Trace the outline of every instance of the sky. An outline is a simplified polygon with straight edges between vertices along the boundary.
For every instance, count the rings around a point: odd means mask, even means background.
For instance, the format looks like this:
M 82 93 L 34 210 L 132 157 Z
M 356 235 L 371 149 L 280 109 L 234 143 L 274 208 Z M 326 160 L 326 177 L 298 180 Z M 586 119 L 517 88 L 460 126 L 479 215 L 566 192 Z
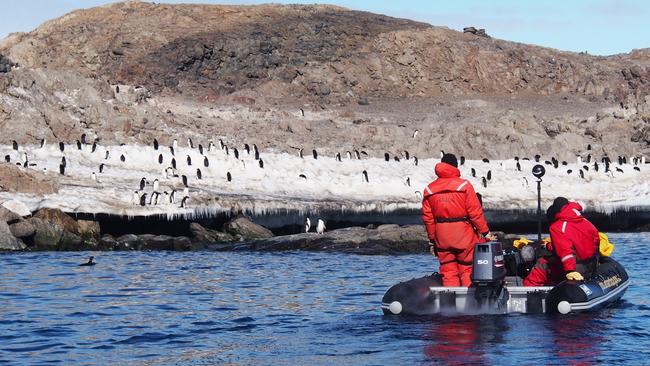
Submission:
M 485 28 L 488 34 L 496 38 L 578 52 L 585 51 L 591 54 L 604 55 L 628 52 L 633 49 L 650 47 L 650 29 L 647 25 L 650 14 L 650 1 L 644 0 L 501 0 L 497 1 L 477 0 L 404 0 L 400 1 L 354 0 L 329 0 L 325 3 L 338 5 L 357 10 L 362 10 L 421 21 L 434 25 L 460 30 L 466 26 Z M 12 32 L 32 30 L 45 21 L 79 8 L 86 8 L 113 2 L 108 0 L 24 0 L 12 1 L 10 7 L 4 2 L 0 14 L 0 39 Z M 314 1 L 292 0 L 255 1 L 219 0 L 168 0 L 156 2 L 174 3 L 185 2 L 235 4 L 252 4 L 272 2 L 281 3 L 314 3 Z

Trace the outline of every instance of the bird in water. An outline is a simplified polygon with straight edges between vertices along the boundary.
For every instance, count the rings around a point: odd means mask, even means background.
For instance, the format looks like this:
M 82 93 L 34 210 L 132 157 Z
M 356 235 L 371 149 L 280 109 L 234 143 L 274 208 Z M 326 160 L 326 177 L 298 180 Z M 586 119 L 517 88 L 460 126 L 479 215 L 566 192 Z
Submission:
M 94 256 L 90 256 L 87 262 L 85 263 L 79 264 L 79 266 L 93 266 L 97 263 L 95 262 L 94 261 Z

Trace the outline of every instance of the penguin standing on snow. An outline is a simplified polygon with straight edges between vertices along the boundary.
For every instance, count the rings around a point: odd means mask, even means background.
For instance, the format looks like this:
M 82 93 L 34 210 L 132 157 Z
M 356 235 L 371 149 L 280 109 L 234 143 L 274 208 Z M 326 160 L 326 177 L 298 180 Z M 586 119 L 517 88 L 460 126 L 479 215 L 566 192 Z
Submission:
M 227 172 L 227 173 L 226 177 L 228 182 L 231 182 L 232 180 L 232 176 L 230 172 Z
M 319 218 L 317 224 L 316 231 L 318 234 L 322 234 L 325 232 L 326 228 L 325 223 L 323 220 Z
M 264 167 L 264 163 L 262 159 L 259 159 L 259 167 L 263 169 Z
M 161 154 L 159 154 L 158 161 L 159 164 L 162 164 L 163 162 L 163 155 Z
M 155 179 L 153 182 L 153 191 L 156 192 L 159 190 L 159 183 L 158 179 Z
M 140 190 L 144 190 L 144 189 L 146 185 L 146 178 L 143 177 L 140 182 Z
M 186 196 L 182 199 L 180 207 L 182 208 L 186 208 L 188 203 L 189 198 L 190 197 Z
M 121 162 L 125 162 L 125 155 L 122 154 L 120 157 Z
M 186 162 L 187 160 L 187 165 L 190 166 L 192 165 L 192 161 L 190 155 L 187 155 Z
M 157 140 L 157 139 L 154 138 L 153 142 L 153 146 L 155 150 L 158 150 L 159 146 L 159 144 Z
M 188 187 L 187 175 L 186 177 L 186 175 L 182 175 L 181 179 L 182 178 L 183 185 L 186 187 Z
M 144 193 L 140 198 L 140 204 L 141 206 L 145 206 L 147 201 L 147 193 Z
M 305 220 L 304 225 L 305 233 L 308 233 L 310 230 L 311 226 L 311 222 L 309 218 L 307 217 Z
M 99 166 L 99 173 L 103 173 L 103 172 L 105 165 L 106 164 L 102 163 Z
M 12 143 L 13 150 L 17 151 L 19 146 L 16 140 L 13 140 Z
M 365 181 L 367 183 L 369 182 L 368 175 L 367 171 L 365 169 L 362 173 L 363 181 Z
M 341 155 L 338 151 L 335 156 L 336 161 L 340 162 L 342 161 L 341 159 Z
M 204 166 L 205 167 L 209 167 L 209 161 L 207 157 L 208 156 L 204 157 L 204 162 L 203 160 Z
M 317 159 L 318 158 L 318 154 L 316 150 L 314 149 L 313 148 L 312 154 L 314 159 Z
M 61 152 L 63 152 L 65 148 L 65 144 L 63 142 L 59 142 L 59 148 Z
M 197 168 L 196 173 L 198 181 L 199 180 L 203 179 L 202 178 L 202 173 L 200 169 L 201 168 Z

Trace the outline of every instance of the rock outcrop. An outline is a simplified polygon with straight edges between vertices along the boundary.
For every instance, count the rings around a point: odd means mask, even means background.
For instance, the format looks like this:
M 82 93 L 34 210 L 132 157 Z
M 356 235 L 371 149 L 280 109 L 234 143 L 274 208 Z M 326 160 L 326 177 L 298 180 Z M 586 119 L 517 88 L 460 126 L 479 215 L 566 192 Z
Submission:
M 274 236 L 272 232 L 268 229 L 260 225 L 256 224 L 249 219 L 244 217 L 238 217 L 224 224 L 224 231 L 234 236 L 242 237 L 245 240 L 250 240 L 263 239 L 270 238 Z
M 428 241 L 423 226 L 417 225 L 408 226 L 390 225 L 381 225 L 375 229 L 359 227 L 352 227 L 326 232 L 322 235 L 314 233 L 306 233 L 269 238 L 242 243 L 218 244 L 209 246 L 212 250 L 229 251 L 289 251 L 293 250 L 337 252 L 360 254 L 387 254 L 410 253 L 420 253 L 428 251 Z

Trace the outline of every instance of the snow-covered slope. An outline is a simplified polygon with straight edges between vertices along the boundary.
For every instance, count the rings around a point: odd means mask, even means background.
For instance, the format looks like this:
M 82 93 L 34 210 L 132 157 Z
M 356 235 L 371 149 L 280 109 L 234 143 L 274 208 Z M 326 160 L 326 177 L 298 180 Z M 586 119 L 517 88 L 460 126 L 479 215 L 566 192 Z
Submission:
M 362 154 L 358 160 L 353 151 L 349 159 L 344 151 L 340 162 L 333 156 L 319 156 L 315 160 L 310 152 L 305 152 L 304 157 L 260 151 L 263 168 L 254 156 L 254 146 L 248 154 L 243 146 L 237 146 L 239 158 L 235 158 L 235 147 L 221 149 L 218 140 L 213 148 L 204 145 L 204 155 L 199 154 L 198 145 L 192 150 L 185 141 L 179 143 L 173 156 L 168 146 L 161 146 L 156 151 L 152 145 L 98 146 L 94 153 L 90 144 L 83 145 L 80 151 L 75 144 L 67 145 L 62 153 L 57 144 L 47 143 L 43 146 L 20 146 L 17 151 L 10 146 L 0 145 L 0 156 L 10 155 L 11 164 L 22 163 L 25 153 L 30 166 L 26 169 L 47 170 L 48 175 L 59 178 L 59 193 L 41 196 L 12 192 L 0 192 L 0 201 L 16 198 L 24 202 L 33 210 L 43 207 L 59 208 L 67 212 L 104 213 L 129 216 L 162 214 L 172 218 L 178 216 L 207 216 L 218 213 L 244 211 L 258 214 L 289 211 L 312 212 L 324 209 L 363 212 L 375 211 L 386 212 L 402 209 L 420 209 L 421 191 L 434 177 L 433 169 L 439 159 L 420 159 L 400 157 L 400 161 L 369 158 Z M 650 207 L 650 169 L 640 163 L 636 165 L 613 162 L 608 173 L 600 161 L 598 172 L 594 170 L 594 159 L 588 164 L 575 161 L 555 168 L 546 164 L 547 173 L 543 180 L 542 197 L 546 206 L 555 196 L 562 195 L 583 202 L 592 210 L 607 212 Z M 535 161 L 520 160 L 521 172 L 516 169 L 517 161 L 511 159 L 487 162 L 467 160 L 460 168 L 463 176 L 471 181 L 477 191 L 483 195 L 485 209 L 532 210 L 536 208 L 536 180 L 530 172 Z M 187 177 L 189 198 L 186 207 L 180 207 L 184 194 L 183 174 Z M 159 203 L 148 204 L 158 178 Z M 176 161 L 175 175 L 166 176 L 165 170 L 170 166 L 173 157 Z M 66 159 L 65 175 L 58 174 L 62 156 Z M 484 188 L 482 181 L 489 171 L 492 177 Z M 143 193 L 147 194 L 146 203 L 143 207 L 139 201 Z M 146 178 L 145 190 L 140 190 L 141 178 Z M 583 170 L 584 179 L 578 175 L 585 164 L 590 170 Z M 175 201 L 171 201 L 167 195 L 175 190 Z M 104 164 L 103 174 L 99 172 L 100 164 Z M 366 183 L 363 174 L 364 170 L 369 178 Z M 197 176 L 197 169 L 201 170 L 201 180 Z M 477 177 L 470 176 L 473 168 Z M 157 162 L 162 153 L 162 163 Z M 203 166 L 206 158 L 209 166 Z M 189 155 L 191 166 L 186 162 Z

